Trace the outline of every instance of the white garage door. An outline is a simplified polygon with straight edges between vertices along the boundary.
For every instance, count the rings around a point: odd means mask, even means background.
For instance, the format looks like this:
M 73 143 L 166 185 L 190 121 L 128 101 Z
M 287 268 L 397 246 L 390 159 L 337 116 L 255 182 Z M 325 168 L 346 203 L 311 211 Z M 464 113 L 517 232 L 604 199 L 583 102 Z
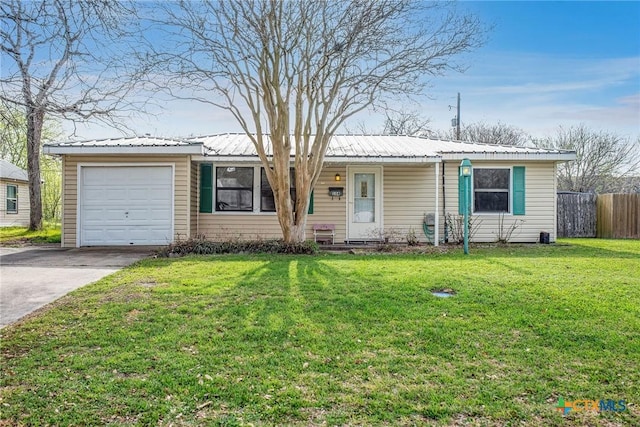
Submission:
M 80 185 L 80 246 L 125 245 L 158 245 L 167 244 L 172 241 L 173 222 L 172 207 L 173 191 L 172 178 L 173 172 L 171 166 L 82 166 Z

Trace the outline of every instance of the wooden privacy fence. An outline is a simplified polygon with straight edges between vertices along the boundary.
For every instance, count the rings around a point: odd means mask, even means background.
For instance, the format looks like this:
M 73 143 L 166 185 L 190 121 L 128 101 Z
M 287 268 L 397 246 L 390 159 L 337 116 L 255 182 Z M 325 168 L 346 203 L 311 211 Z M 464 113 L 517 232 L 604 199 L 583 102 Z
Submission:
M 564 192 L 557 192 L 557 237 L 596 237 L 596 201 L 597 195 L 592 193 Z
M 640 239 L 640 194 L 602 194 L 597 197 L 597 237 L 602 238 L 625 238 Z

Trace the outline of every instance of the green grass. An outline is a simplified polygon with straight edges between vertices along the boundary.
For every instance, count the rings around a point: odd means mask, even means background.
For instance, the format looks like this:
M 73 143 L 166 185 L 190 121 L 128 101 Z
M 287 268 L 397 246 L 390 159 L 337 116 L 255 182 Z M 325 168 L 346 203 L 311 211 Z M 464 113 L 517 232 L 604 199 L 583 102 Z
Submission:
M 34 231 L 30 231 L 25 227 L 0 227 L 0 241 L 3 245 L 37 243 L 61 243 L 61 233 L 60 224 L 45 224 L 42 230 Z
M 640 241 L 566 240 L 557 245 L 471 247 L 471 256 L 463 256 L 460 248 L 448 253 L 423 255 L 219 256 L 146 260 L 62 298 L 49 309 L 2 331 L 2 381 L 0 425 L 301 425 L 576 425 L 640 425 Z M 619 413 L 574 412 L 563 418 L 554 408 L 559 399 L 625 399 L 629 410 Z M 429 294 L 435 288 L 453 288 L 458 295 L 442 300 Z

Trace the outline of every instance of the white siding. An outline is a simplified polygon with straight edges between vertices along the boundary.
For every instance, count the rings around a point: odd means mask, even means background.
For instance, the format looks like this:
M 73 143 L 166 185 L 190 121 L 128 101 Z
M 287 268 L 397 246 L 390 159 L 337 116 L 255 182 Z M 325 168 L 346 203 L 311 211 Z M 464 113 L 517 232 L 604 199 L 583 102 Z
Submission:
M 436 181 L 434 165 L 421 166 L 383 166 L 383 206 L 385 234 L 401 242 L 405 242 L 408 232 L 413 229 L 419 240 L 423 242 L 427 241 L 422 228 L 424 215 L 435 211 L 435 191 Z M 511 242 L 537 242 L 541 231 L 549 232 L 551 241 L 555 241 L 555 203 L 555 164 L 551 162 L 521 162 L 517 166 L 525 166 L 525 215 L 504 215 L 504 230 L 516 221 L 525 221 L 512 235 Z M 281 231 L 275 214 L 237 213 L 216 213 L 206 214 L 198 213 L 196 208 L 192 213 L 198 217 L 192 221 L 192 232 L 203 234 L 208 238 L 216 240 L 271 238 L 281 238 Z M 336 225 L 336 242 L 342 242 L 346 239 L 347 215 L 347 197 L 332 200 L 328 195 L 328 186 L 348 187 L 346 167 L 329 166 L 324 169 L 315 189 L 314 214 L 307 216 L 307 238 L 312 238 L 312 224 L 330 223 Z M 438 179 L 440 238 L 444 238 L 444 214 L 458 215 L 458 162 L 445 162 L 444 167 L 446 175 L 443 195 L 442 176 L 442 164 Z M 476 214 L 478 229 L 474 234 L 473 242 L 495 242 L 498 237 L 499 214 Z M 473 164 L 479 167 L 512 167 L 513 163 L 479 162 Z M 343 180 L 336 184 L 334 178 L 336 172 L 341 174 Z
M 525 166 L 525 215 L 504 214 L 503 231 L 516 222 L 522 223 L 512 235 L 511 242 L 537 242 L 541 231 L 549 232 L 551 242 L 556 240 L 556 195 L 555 162 L 524 162 L 516 164 L 501 162 L 473 162 L 473 167 L 500 168 L 516 166 Z M 479 225 L 476 232 L 474 232 L 472 241 L 479 242 L 496 242 L 499 234 L 499 226 L 500 214 L 474 214 L 474 221 Z M 449 162 L 445 164 L 446 175 L 445 179 L 446 183 L 446 212 L 458 216 L 458 170 L 459 162 Z
M 224 212 L 200 213 L 197 205 L 192 214 L 197 217 L 192 222 L 192 227 L 195 222 L 195 234 L 202 235 L 209 239 L 222 241 L 238 239 L 243 240 L 279 238 L 283 237 L 276 213 L 258 213 Z M 307 216 L 306 239 L 313 239 L 312 224 L 334 224 L 336 228 L 336 242 L 343 242 L 346 238 L 346 197 L 332 200 L 328 193 L 328 187 L 339 186 L 346 187 L 346 167 L 342 166 L 333 167 L 328 165 L 323 170 L 314 190 L 314 213 Z M 338 183 L 334 181 L 334 177 L 339 172 L 343 180 Z M 193 166 L 197 169 L 199 175 L 199 167 Z
M 245 213 L 229 212 L 199 213 L 199 163 L 191 163 L 189 156 L 65 156 L 63 164 L 63 246 L 76 246 L 77 163 L 91 163 L 120 162 L 127 163 L 166 162 L 175 163 L 175 218 L 174 231 L 177 238 L 184 238 L 198 234 L 214 240 L 252 239 L 261 238 L 281 238 L 281 230 L 275 213 Z M 434 200 L 436 181 L 434 164 L 425 165 L 383 166 L 383 197 L 384 229 L 401 241 L 405 241 L 407 233 L 412 229 L 421 241 L 426 241 L 422 228 L 424 213 L 433 213 L 436 205 Z M 549 232 L 552 242 L 556 237 L 556 224 L 555 162 L 519 162 L 517 166 L 525 166 L 525 196 L 526 216 L 505 215 L 505 228 L 515 221 L 524 220 L 524 224 L 512 235 L 512 242 L 537 242 L 541 231 Z M 338 186 L 348 188 L 346 165 L 327 164 L 324 169 L 314 189 L 314 213 L 307 217 L 306 238 L 313 239 L 312 224 L 334 224 L 336 228 L 336 243 L 346 241 L 347 213 L 347 197 L 330 199 L 328 187 Z M 442 185 L 442 175 L 438 179 L 440 236 L 444 238 L 444 213 L 458 216 L 458 162 L 449 161 L 440 166 L 440 174 L 444 169 L 445 177 L 444 193 Z M 475 215 L 481 223 L 473 239 L 478 242 L 492 242 L 497 240 L 499 215 L 494 214 Z M 475 161 L 473 167 L 513 167 L 513 162 L 487 162 Z M 334 177 L 338 172 L 343 180 L 335 183 Z
M 406 242 L 407 235 L 412 230 L 421 243 L 427 241 L 422 226 L 425 214 L 434 213 L 435 207 L 435 165 L 428 166 L 385 166 L 383 170 L 384 177 L 383 181 L 384 227 L 386 234 L 400 242 Z

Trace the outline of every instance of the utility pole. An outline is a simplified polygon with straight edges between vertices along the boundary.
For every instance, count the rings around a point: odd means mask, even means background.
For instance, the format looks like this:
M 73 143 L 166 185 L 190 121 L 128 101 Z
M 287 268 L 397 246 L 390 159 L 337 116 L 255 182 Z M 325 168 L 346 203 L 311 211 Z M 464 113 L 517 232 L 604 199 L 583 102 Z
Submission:
M 460 114 L 460 105 L 461 97 L 460 99 L 460 94 L 458 91 L 457 98 L 457 111 L 456 130 L 456 139 L 460 141 L 460 125 L 461 121 Z
M 461 101 L 460 94 L 458 91 L 457 96 L 457 113 L 456 117 L 452 120 L 452 126 L 456 126 L 456 140 L 460 140 L 460 122 L 461 124 L 460 116 L 460 103 Z M 449 110 L 450 110 L 454 107 L 450 105 L 449 105 Z

